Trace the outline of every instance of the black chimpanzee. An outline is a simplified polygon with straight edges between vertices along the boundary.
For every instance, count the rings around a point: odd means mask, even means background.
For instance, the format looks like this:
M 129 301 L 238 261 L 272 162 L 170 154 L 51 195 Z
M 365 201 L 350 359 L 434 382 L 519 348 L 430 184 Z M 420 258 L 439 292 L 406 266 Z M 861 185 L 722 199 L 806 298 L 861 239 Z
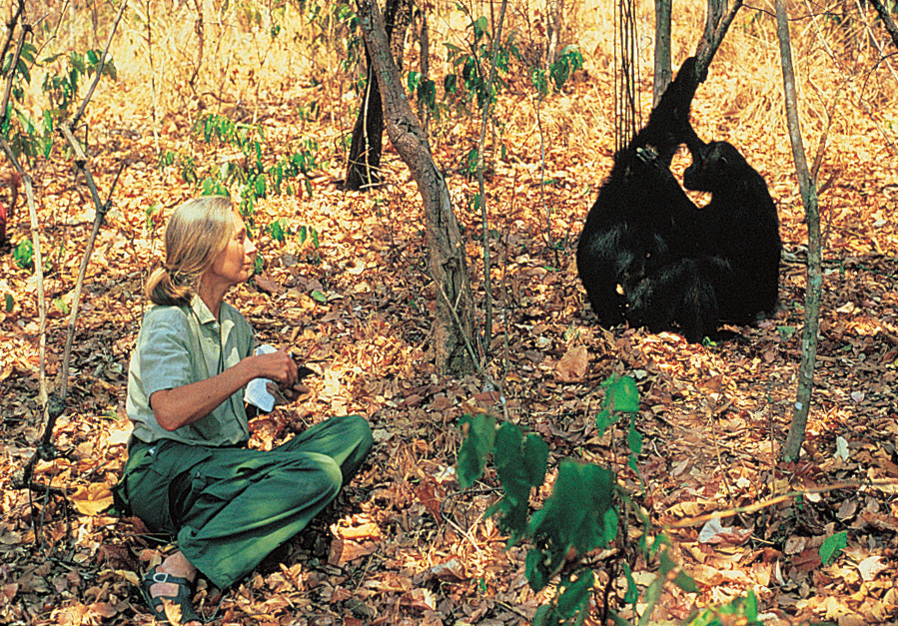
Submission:
M 610 326 L 624 321 L 656 331 L 676 330 L 693 342 L 715 335 L 721 320 L 749 324 L 758 312 L 772 310 L 776 300 L 780 243 L 775 209 L 764 181 L 730 144 L 703 144 L 689 124 L 689 109 L 698 84 L 694 57 L 687 59 L 651 114 L 647 124 L 624 149 L 615 154 L 613 168 L 586 220 L 577 251 L 578 271 L 600 324 Z M 668 169 L 674 153 L 683 142 L 689 146 L 694 162 L 687 171 L 687 188 L 712 191 L 712 202 L 704 209 L 697 209 Z
M 634 325 L 644 325 L 655 331 L 677 328 L 692 342 L 713 333 L 717 325 L 718 313 L 710 272 L 723 269 L 724 261 L 702 253 L 698 236 L 699 210 L 687 196 L 669 170 L 672 158 L 679 146 L 695 135 L 689 123 L 690 105 L 698 84 L 694 58 L 688 58 L 651 114 L 648 122 L 625 148 L 615 154 L 613 167 L 589 213 L 580 238 L 577 253 L 578 271 L 600 324 L 609 326 L 628 321 Z
M 779 266 L 782 248 L 777 211 L 763 177 L 751 167 L 735 147 L 726 142 L 704 143 L 693 134 L 687 142 L 694 162 L 684 172 L 684 185 L 687 189 L 712 192 L 711 202 L 701 209 L 701 228 L 704 239 L 703 248 L 708 253 L 726 259 L 726 270 L 714 278 L 716 297 L 721 320 L 738 324 L 749 324 L 755 321 L 759 313 L 770 313 L 775 309 L 778 297 Z

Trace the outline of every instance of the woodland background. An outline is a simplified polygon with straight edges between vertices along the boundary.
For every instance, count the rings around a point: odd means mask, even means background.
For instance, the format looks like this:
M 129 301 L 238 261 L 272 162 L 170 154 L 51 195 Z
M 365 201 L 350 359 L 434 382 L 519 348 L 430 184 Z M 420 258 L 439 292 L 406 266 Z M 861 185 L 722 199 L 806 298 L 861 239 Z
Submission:
M 43 427 L 38 393 L 39 333 L 35 273 L 27 253 L 30 228 L 21 193 L 0 251 L 0 477 L 0 621 L 12 624 L 136 624 L 152 622 L 135 586 L 139 572 L 171 546 L 132 520 L 103 513 L 125 457 L 128 423 L 124 408 L 128 360 L 147 301 L 142 294 L 149 271 L 160 258 L 165 218 L 184 199 L 224 187 L 238 198 L 242 172 L 294 163 L 282 186 L 255 195 L 250 218 L 261 261 L 258 275 L 229 295 L 266 343 L 289 346 L 316 372 L 300 402 L 253 421 L 253 446 L 266 447 L 332 414 L 364 414 L 375 428 L 376 446 L 369 465 L 328 513 L 238 587 L 224 594 L 201 585 L 197 604 L 220 624 L 484 624 L 526 624 L 551 592 L 532 593 L 524 577 L 524 548 L 505 549 L 506 538 L 483 513 L 498 497 L 494 475 L 461 492 L 454 472 L 462 415 L 491 412 L 542 436 L 550 445 L 550 469 L 563 457 L 609 465 L 657 529 L 666 528 L 675 562 L 698 583 L 696 594 L 667 585 L 650 623 L 681 624 L 694 608 L 728 603 L 752 591 L 765 623 L 888 624 L 898 621 L 896 401 L 898 202 L 898 77 L 889 39 L 863 2 L 792 2 L 789 7 L 804 140 L 812 159 L 819 154 L 818 185 L 824 235 L 824 301 L 815 388 L 803 457 L 794 465 L 776 464 L 794 402 L 804 301 L 806 233 L 786 128 L 772 2 L 742 8 L 693 103 L 693 123 L 701 138 L 730 141 L 764 176 L 778 206 L 785 249 L 779 314 L 757 328 L 738 328 L 744 339 L 715 345 L 689 345 L 676 335 L 596 326 L 576 274 L 573 252 L 583 220 L 611 163 L 615 127 L 613 2 L 511 3 L 506 27 L 521 55 L 510 55 L 491 121 L 486 164 L 494 307 L 497 312 L 485 373 L 502 383 L 502 398 L 482 375 L 444 379 L 432 370 L 429 321 L 436 297 L 429 279 L 419 196 L 406 168 L 386 143 L 382 185 L 367 192 L 344 192 L 339 187 L 364 75 L 360 37 L 351 26 L 353 6 L 322 2 L 189 2 L 145 0 L 129 4 L 111 45 L 115 74 L 102 78 L 76 133 L 89 146 L 91 171 L 104 199 L 122 170 L 87 273 L 69 372 L 68 406 L 52 437 L 64 457 L 38 463 L 34 477 L 54 489 L 42 493 L 10 488 L 15 473 L 31 458 Z M 46 367 L 51 381 L 59 373 L 76 274 L 96 210 L 55 124 L 81 100 L 89 71 L 72 91 L 73 53 L 104 48 L 118 6 L 103 2 L 31 3 L 26 6 L 38 51 L 9 132 L 24 132 L 41 150 L 23 160 L 34 181 L 49 310 Z M 469 162 L 481 124 L 471 101 L 443 92 L 442 76 L 459 70 L 446 55 L 471 48 L 474 20 L 496 9 L 490 2 L 426 3 L 438 115 L 429 114 L 430 147 L 443 168 L 465 236 L 474 297 L 483 307 L 481 219 Z M 599 435 L 594 421 L 605 397 L 601 382 L 618 373 L 637 381 L 644 444 L 634 472 L 621 428 Z M 626 585 L 615 562 L 627 561 L 643 591 L 659 568 L 622 540 L 600 554 L 587 555 L 599 573 L 595 603 L 608 599 L 635 623 L 634 606 L 621 603 Z M 584 62 L 563 87 L 539 99 L 528 74 L 545 60 L 549 32 L 558 33 L 559 48 L 575 43 Z M 673 5 L 674 66 L 695 50 L 704 22 L 704 3 L 684 0 Z M 642 3 L 640 35 L 642 114 L 651 106 L 652 5 Z M 421 73 L 417 20 L 405 48 L 405 69 Z M 824 540 L 844 531 L 847 545 L 824 565 L 819 551 Z M 723 511 L 726 531 L 700 535 L 705 517 Z M 560 6 L 562 19 L 553 31 L 548 20 Z M 773 498 L 766 507 L 732 511 Z

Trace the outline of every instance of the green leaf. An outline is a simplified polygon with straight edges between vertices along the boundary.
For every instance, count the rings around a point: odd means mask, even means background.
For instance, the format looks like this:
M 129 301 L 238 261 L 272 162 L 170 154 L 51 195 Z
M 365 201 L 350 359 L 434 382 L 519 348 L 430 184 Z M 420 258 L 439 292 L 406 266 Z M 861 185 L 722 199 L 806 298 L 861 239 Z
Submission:
M 537 592 L 545 588 L 549 581 L 549 573 L 546 562 L 546 558 L 541 550 L 534 549 L 529 550 L 525 560 L 525 574 L 532 589 Z
M 611 506 L 614 489 L 614 474 L 608 469 L 595 465 L 582 464 L 566 459 L 561 462 L 553 491 L 541 510 L 531 517 L 528 534 L 537 544 L 546 546 L 547 573 L 562 564 L 569 547 L 574 547 L 578 554 L 584 554 L 607 543 L 605 539 L 605 514 Z
M 417 89 L 420 83 L 421 77 L 421 73 L 414 71 L 408 71 L 407 81 L 408 89 L 410 93 L 414 93 Z
M 572 617 L 587 606 L 590 592 L 594 583 L 594 575 L 592 571 L 588 569 L 584 569 L 577 572 L 578 576 L 576 580 L 572 582 L 568 581 L 562 584 L 562 591 L 558 599 L 557 606 L 557 611 L 562 620 L 566 620 Z
M 15 302 L 13 298 L 10 294 L 5 294 L 5 309 L 7 313 L 12 312 Z
M 838 556 L 847 545 L 847 531 L 842 531 L 827 538 L 820 547 L 819 554 L 824 565 L 828 565 L 832 559 Z
M 612 410 L 619 412 L 639 412 L 639 396 L 635 381 L 632 377 L 624 376 L 612 380 L 607 383 L 607 391 L 606 402 L 610 401 Z
M 531 83 L 541 97 L 545 97 L 549 91 L 545 71 L 541 68 L 533 68 L 530 74 Z
M 54 307 L 64 315 L 67 315 L 69 312 L 69 307 L 62 298 L 57 297 L 52 300 Z
M 551 605 L 545 604 L 538 608 L 532 622 L 532 626 L 556 626 L 560 622 L 552 610 Z
M 444 91 L 448 94 L 455 94 L 457 90 L 457 74 L 447 74 L 444 78 Z
M 326 304 L 327 298 L 325 294 L 318 290 L 313 290 L 310 295 L 316 301 L 322 304 Z
M 624 602 L 628 604 L 635 604 L 639 597 L 639 590 L 633 577 L 631 568 L 627 562 L 623 560 L 622 565 L 624 570 L 624 574 L 627 581 L 627 589 L 624 598 Z
M 32 270 L 34 266 L 33 261 L 34 250 L 33 245 L 30 239 L 23 239 L 16 248 L 13 254 L 14 259 L 16 263 L 21 269 Z
M 432 111 L 436 106 L 436 84 L 430 79 L 421 82 L 417 89 L 417 98 L 421 101 Z
M 476 43 L 478 41 L 487 33 L 489 25 L 487 18 L 485 16 L 481 16 L 481 17 L 474 21 L 472 25 L 474 32 L 474 37 Z
M 285 234 L 286 236 L 283 220 L 276 220 L 270 224 L 269 229 L 272 239 L 279 242 L 283 243 L 285 240 Z
M 700 590 L 695 581 L 691 576 L 684 572 L 678 572 L 673 581 L 676 586 L 688 593 L 698 593 Z
M 487 458 L 493 449 L 496 436 L 496 427 L 495 418 L 488 415 L 480 414 L 478 415 L 464 415 L 460 421 L 460 426 L 466 435 L 459 451 L 456 468 L 460 486 L 465 489 L 471 486 L 482 474 Z
M 544 482 L 548 459 L 549 451 L 548 444 L 538 435 L 530 433 L 524 441 L 524 468 L 527 475 L 527 480 L 531 486 L 538 487 Z
M 610 543 L 616 538 L 618 529 L 618 515 L 613 507 L 606 510 L 603 519 L 603 526 L 604 530 L 603 535 L 603 539 L 605 543 Z
M 617 422 L 622 412 L 638 413 L 639 403 L 638 390 L 633 379 L 627 376 L 623 377 L 615 377 L 611 376 L 602 385 L 606 391 L 602 409 L 596 416 L 596 423 L 600 437 L 609 426 Z M 641 443 L 633 440 L 630 445 L 641 445 Z

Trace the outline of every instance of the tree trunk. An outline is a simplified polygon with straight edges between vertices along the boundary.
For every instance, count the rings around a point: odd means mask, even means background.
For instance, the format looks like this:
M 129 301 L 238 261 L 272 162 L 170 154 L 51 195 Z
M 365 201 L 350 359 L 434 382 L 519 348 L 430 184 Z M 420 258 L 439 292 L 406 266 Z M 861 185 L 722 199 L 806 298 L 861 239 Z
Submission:
M 422 9 L 419 14 L 421 19 L 419 38 L 420 59 L 421 81 L 423 85 L 430 77 L 429 70 L 429 55 L 430 51 L 429 34 L 429 29 L 426 12 Z M 417 98 L 418 108 L 418 116 L 423 126 L 426 135 L 428 133 L 430 112 L 424 98 Z
M 672 0 L 655 0 L 655 33 L 654 56 L 653 99 L 653 107 L 658 103 L 665 90 L 672 78 L 671 51 L 671 16 Z
M 358 0 L 358 17 L 383 100 L 386 129 L 392 143 L 414 177 L 423 200 L 430 272 L 436 291 L 436 311 L 434 321 L 434 348 L 436 369 L 442 375 L 456 375 L 468 373 L 474 370 L 473 323 L 473 301 L 468 280 L 465 248 L 458 223 L 452 209 L 446 182 L 434 163 L 427 137 L 414 114 L 400 82 L 399 72 L 392 56 L 381 16 L 374 0 Z
M 894 44 L 898 49 L 898 26 L 892 18 L 886 7 L 882 4 L 881 0 L 870 0 L 881 19 Z
M 382 101 L 378 83 L 373 72 L 371 57 L 366 43 L 367 84 L 363 100 L 353 131 L 344 185 L 344 189 L 351 190 L 367 189 L 380 183 L 379 171 L 382 152 L 382 140 L 384 125 Z M 411 18 L 411 0 L 387 0 L 385 11 L 385 30 L 396 65 L 401 71 L 405 33 Z
M 782 461 L 797 462 L 804 439 L 812 390 L 818 339 L 819 320 L 822 286 L 820 220 L 815 186 L 810 175 L 801 136 L 798 116 L 794 72 L 792 64 L 791 49 L 785 0 L 776 0 L 777 30 L 781 53 L 787 121 L 801 196 L 805 209 L 808 227 L 808 259 L 805 313 L 805 323 L 802 335 L 802 351 L 796 399 L 792 421 L 781 455 Z

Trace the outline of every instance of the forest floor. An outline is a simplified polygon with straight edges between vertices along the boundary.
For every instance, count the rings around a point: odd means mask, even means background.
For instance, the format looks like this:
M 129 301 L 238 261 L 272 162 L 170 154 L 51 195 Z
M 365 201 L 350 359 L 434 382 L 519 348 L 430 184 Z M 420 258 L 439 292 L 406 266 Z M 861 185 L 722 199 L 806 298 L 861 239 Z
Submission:
M 432 371 L 430 321 L 435 295 L 427 274 L 421 203 L 407 169 L 389 147 L 385 153 L 385 185 L 365 194 L 338 190 L 343 165 L 334 158 L 310 179 L 312 193 L 275 196 L 257 203 L 253 218 L 264 271 L 228 297 L 252 322 L 262 342 L 291 346 L 316 373 L 304 398 L 252 422 L 253 446 L 268 447 L 330 415 L 356 412 L 369 418 L 377 440 L 369 464 L 325 515 L 235 588 L 222 593 L 202 581 L 196 598 L 200 611 L 215 624 L 376 625 L 507 625 L 527 622 L 546 596 L 532 593 L 524 576 L 524 549 L 511 548 L 484 512 L 497 498 L 495 477 L 461 493 L 453 469 L 461 439 L 457 421 L 466 413 L 489 411 L 542 435 L 550 445 L 552 469 L 563 457 L 608 465 L 659 529 L 666 526 L 676 560 L 699 584 L 698 595 L 667 586 L 652 618 L 655 624 L 677 624 L 693 609 L 754 592 L 765 620 L 773 625 L 826 620 L 845 626 L 898 623 L 898 485 L 896 357 L 898 353 L 898 180 L 888 148 L 873 125 L 856 113 L 851 137 L 834 139 L 820 180 L 831 180 L 821 197 L 825 235 L 822 322 L 811 413 L 801 462 L 789 466 L 776 463 L 795 405 L 804 304 L 806 234 L 785 132 L 716 122 L 714 92 L 733 83 L 733 66 L 723 64 L 698 94 L 694 114 L 700 136 L 731 139 L 766 177 L 780 212 L 786 254 L 781 273 L 781 311 L 757 328 L 737 328 L 740 339 L 714 345 L 690 345 L 677 335 L 596 326 L 572 257 L 584 217 L 611 162 L 608 116 L 588 122 L 572 113 L 581 104 L 610 109 L 608 84 L 584 73 L 570 91 L 545 103 L 550 183 L 540 197 L 538 136 L 531 120 L 503 136 L 508 151 L 488 174 L 495 320 L 488 373 L 504 384 L 504 409 L 481 376 L 445 380 Z M 0 249 L 0 400 L 0 480 L 0 621 L 11 624 L 141 624 L 153 621 L 135 585 L 140 572 L 172 546 L 136 521 L 103 513 L 126 456 L 129 425 L 124 409 L 128 361 L 146 304 L 143 293 L 146 276 L 160 255 L 163 223 L 173 207 L 198 192 L 175 165 L 163 166 L 143 112 L 129 109 L 127 83 L 96 95 L 87 115 L 95 134 L 91 166 L 102 195 L 109 190 L 120 163 L 127 162 L 88 269 L 71 359 L 68 404 L 52 438 L 64 457 L 39 463 L 35 479 L 66 493 L 50 495 L 8 488 L 13 475 L 33 455 L 42 430 L 38 398 L 39 335 L 34 274 L 17 266 L 10 246 Z M 49 380 L 59 372 L 75 280 L 94 216 L 85 185 L 68 166 L 48 164 L 36 173 L 50 315 L 46 345 Z M 458 172 L 459 145 L 472 146 L 479 122 L 463 122 L 434 142 L 435 158 L 444 168 L 467 241 L 474 292 L 483 309 L 480 215 L 466 206 L 477 185 Z M 634 376 L 640 393 L 639 429 L 645 437 L 636 475 L 627 466 L 626 433 L 618 429 L 598 437 L 594 419 L 604 397 L 601 383 L 614 373 Z M 297 119 L 295 111 L 320 95 L 310 88 L 292 100 L 254 109 L 244 120 L 264 125 L 271 147 L 288 152 L 301 137 L 317 136 L 322 144 L 349 131 L 330 126 L 326 108 L 317 119 Z M 201 141 L 184 113 L 165 116 L 158 140 L 163 149 L 190 147 L 199 165 L 236 157 L 233 148 Z M 510 127 L 533 110 L 526 96 L 506 101 L 496 115 Z M 823 565 L 819 549 L 826 537 L 847 530 L 847 547 Z M 720 511 L 729 532 L 700 538 L 701 516 Z M 27 211 L 20 205 L 9 227 L 13 245 L 29 234 Z M 644 591 L 658 565 L 634 559 L 634 579 Z M 811 490 L 750 511 L 735 510 L 797 490 Z M 627 617 L 621 582 L 615 579 L 610 600 Z M 272 237 L 268 225 L 280 218 L 287 227 L 284 242 Z M 556 249 L 547 246 L 547 221 Z

